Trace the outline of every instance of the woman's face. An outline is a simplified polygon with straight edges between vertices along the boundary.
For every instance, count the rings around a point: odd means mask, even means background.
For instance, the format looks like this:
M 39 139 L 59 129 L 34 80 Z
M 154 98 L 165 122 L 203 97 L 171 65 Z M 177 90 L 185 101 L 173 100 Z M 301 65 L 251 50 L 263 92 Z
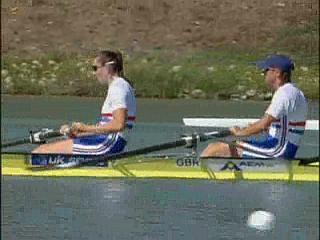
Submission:
M 272 68 L 270 68 L 264 71 L 265 79 L 267 86 L 271 88 L 271 89 L 275 89 L 275 87 L 276 81 L 279 76 L 280 71 L 278 69 Z
M 107 84 L 109 79 L 111 79 L 111 75 L 107 67 L 102 65 L 98 57 L 94 59 L 93 66 L 92 66 L 96 76 L 98 80 L 101 84 Z

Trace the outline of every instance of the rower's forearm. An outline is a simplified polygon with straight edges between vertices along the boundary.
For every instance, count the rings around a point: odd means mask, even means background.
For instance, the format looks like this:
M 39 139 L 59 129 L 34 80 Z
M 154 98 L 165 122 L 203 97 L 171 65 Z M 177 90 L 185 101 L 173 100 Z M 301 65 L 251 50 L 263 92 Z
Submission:
M 241 129 L 240 133 L 239 135 L 243 136 L 247 136 L 260 133 L 261 132 L 265 130 L 265 129 L 264 125 L 263 125 L 258 122 L 255 122 L 257 123 L 252 124 L 249 126 Z
M 120 124 L 116 123 L 112 121 L 102 125 L 86 125 L 85 132 L 97 134 L 106 134 L 112 132 L 118 132 L 123 130 L 124 128 L 122 124 Z

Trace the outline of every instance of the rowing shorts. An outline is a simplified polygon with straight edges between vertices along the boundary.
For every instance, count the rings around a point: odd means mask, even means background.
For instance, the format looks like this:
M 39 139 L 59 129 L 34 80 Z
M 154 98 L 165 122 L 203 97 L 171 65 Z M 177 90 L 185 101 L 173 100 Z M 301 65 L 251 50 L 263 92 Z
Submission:
M 270 136 L 269 136 L 264 140 L 247 140 L 237 144 L 240 148 L 243 147 L 242 159 L 243 158 L 278 158 L 293 159 L 295 156 L 298 148 L 299 147 L 287 141 L 282 141 L 282 142 L 275 138 Z
M 77 137 L 73 139 L 73 154 L 84 154 L 101 155 L 118 153 L 123 151 L 126 145 L 127 141 L 118 134 L 120 133 L 111 133 L 109 134 L 100 134 L 96 135 L 84 136 Z

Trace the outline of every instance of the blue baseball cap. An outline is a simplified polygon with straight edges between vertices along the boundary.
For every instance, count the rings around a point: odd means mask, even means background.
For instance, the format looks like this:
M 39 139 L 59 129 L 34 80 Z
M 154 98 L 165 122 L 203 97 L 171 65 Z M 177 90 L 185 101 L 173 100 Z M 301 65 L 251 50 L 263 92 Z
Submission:
M 283 55 L 272 54 L 274 55 L 270 55 L 264 60 L 260 60 L 253 62 L 257 67 L 264 71 L 270 68 L 277 68 L 281 70 L 283 72 L 291 72 L 291 70 L 294 70 L 294 65 L 293 61 L 287 56 Z

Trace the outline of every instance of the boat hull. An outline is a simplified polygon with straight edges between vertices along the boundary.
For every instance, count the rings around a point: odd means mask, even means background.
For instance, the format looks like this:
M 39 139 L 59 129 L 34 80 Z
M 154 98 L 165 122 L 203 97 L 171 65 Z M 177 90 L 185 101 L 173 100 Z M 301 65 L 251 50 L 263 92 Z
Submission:
M 278 181 L 319 181 L 319 164 L 314 164 L 311 166 L 299 166 L 297 161 L 293 161 L 289 162 L 287 170 L 278 170 L 262 171 L 258 169 L 244 170 L 236 170 L 231 168 L 227 168 L 222 170 L 211 170 L 202 166 L 199 161 L 187 159 L 168 159 L 148 158 L 138 157 L 117 161 L 108 167 L 86 167 L 66 169 L 50 169 L 44 170 L 30 169 L 25 162 L 25 156 L 21 155 L 2 155 L 1 158 L 2 175 L 9 176 L 28 176 L 51 177 L 86 177 L 109 178 L 134 177 L 141 178 L 171 178 L 194 179 L 232 180 L 255 180 Z M 230 165 L 231 159 L 225 161 Z

